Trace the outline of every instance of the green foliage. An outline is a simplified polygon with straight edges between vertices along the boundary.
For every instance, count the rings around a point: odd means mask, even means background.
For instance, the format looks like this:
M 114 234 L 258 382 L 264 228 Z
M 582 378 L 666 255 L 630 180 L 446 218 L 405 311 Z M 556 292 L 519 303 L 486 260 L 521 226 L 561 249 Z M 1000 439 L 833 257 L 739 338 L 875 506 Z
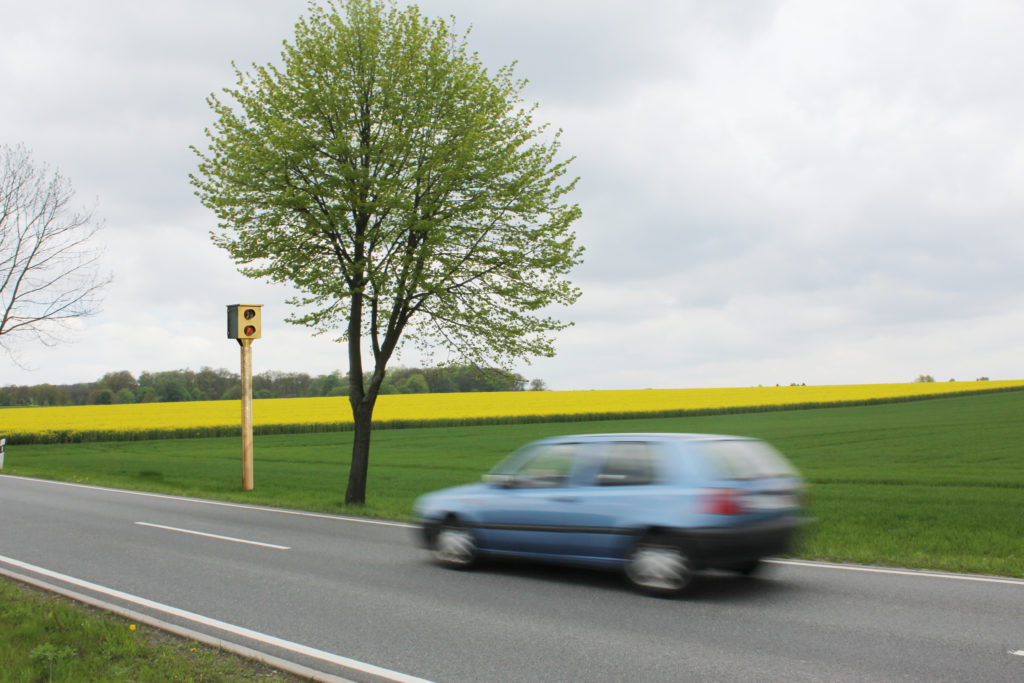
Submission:
M 9 386 L 0 388 L 0 405 L 36 405 L 40 406 L 94 404 L 104 401 L 123 404 L 171 401 L 185 394 L 192 401 L 238 399 L 240 395 L 240 375 L 227 370 L 204 367 L 200 371 L 180 370 L 141 374 L 137 382 L 129 372 L 109 373 L 97 382 L 57 386 L 46 384 L 30 386 Z M 524 388 L 526 381 L 521 375 L 496 368 L 481 368 L 476 366 L 455 364 L 432 368 L 417 368 L 395 367 L 388 370 L 385 382 L 388 390 L 381 393 L 408 393 L 406 379 L 419 373 L 426 380 L 429 393 L 493 391 L 518 391 Z M 348 395 L 348 374 L 335 372 L 313 378 L 309 374 L 268 371 L 253 375 L 254 397 L 281 398 Z M 418 380 L 414 388 L 420 393 L 425 392 Z M 120 386 L 115 395 L 105 394 L 115 386 Z M 109 380 L 113 377 L 119 378 L 115 383 Z M 369 372 L 363 381 L 369 382 Z M 165 391 L 158 393 L 157 385 Z
M 62 663 L 77 656 L 77 650 L 65 645 L 57 647 L 51 643 L 45 643 L 36 647 L 31 651 L 30 656 L 31 661 L 40 665 L 47 675 L 47 680 L 52 681 L 54 667 L 55 663 L 59 668 Z
M 249 276 L 291 283 L 303 294 L 292 302 L 307 309 L 289 319 L 327 333 L 342 329 L 350 339 L 369 335 L 376 356 L 389 358 L 405 329 L 423 341 L 452 347 L 475 360 L 552 353 L 545 333 L 565 326 L 549 318 L 529 315 L 556 303 L 572 303 L 579 294 L 562 276 L 579 261 L 581 252 L 569 227 L 581 213 L 562 199 L 575 183 L 559 184 L 569 162 L 556 162 L 559 138 L 534 125 L 533 110 L 520 105 L 523 82 L 513 79 L 511 66 L 490 75 L 445 21 L 425 19 L 414 6 L 402 9 L 376 0 L 335 1 L 325 9 L 315 5 L 296 26 L 294 40 L 285 44 L 281 66 L 253 67 L 251 74 L 236 70 L 238 85 L 224 91 L 233 103 L 211 96 L 209 102 L 217 117 L 192 182 L 202 202 L 216 213 L 221 223 L 213 238 Z
M 483 368 L 471 365 L 456 364 L 427 369 L 398 367 L 388 370 L 385 382 L 392 382 L 395 387 L 394 393 L 430 393 L 512 391 L 523 391 L 526 381 L 521 375 L 496 368 Z M 414 382 L 418 385 L 415 390 L 402 390 L 409 386 L 409 382 Z M 425 381 L 412 380 L 418 375 Z
M 398 393 L 420 394 L 429 392 L 429 386 L 426 379 L 422 374 L 417 373 L 409 376 L 398 388 Z
M 125 389 L 134 390 L 138 385 L 138 383 L 132 374 L 127 371 L 119 371 L 105 374 L 97 383 L 98 387 L 108 389 L 113 392 L 117 393 Z
M 186 401 L 190 399 L 186 385 L 175 378 L 171 376 L 163 376 L 157 381 L 156 390 L 162 401 L 167 402 L 175 402 Z
M 339 500 L 338 490 L 349 473 L 337 463 L 336 450 L 350 446 L 353 434 L 341 432 L 259 436 L 254 444 L 258 470 L 255 491 L 240 491 L 237 437 L 186 442 L 175 440 L 20 447 L 7 452 L 7 473 L 174 494 L 266 504 L 282 507 L 403 519 L 409 518 L 414 497 L 431 490 L 476 480 L 510 451 L 531 440 L 560 434 L 598 432 L 708 432 L 753 436 L 768 440 L 788 456 L 810 482 L 811 514 L 817 520 L 799 555 L 810 558 L 1024 576 L 1024 558 L 1018 550 L 1024 527 L 1024 422 L 1024 392 L 1018 391 L 866 406 L 590 422 L 521 424 L 387 430 L 375 435 L 375 475 L 369 486 L 371 503 L 351 508 Z

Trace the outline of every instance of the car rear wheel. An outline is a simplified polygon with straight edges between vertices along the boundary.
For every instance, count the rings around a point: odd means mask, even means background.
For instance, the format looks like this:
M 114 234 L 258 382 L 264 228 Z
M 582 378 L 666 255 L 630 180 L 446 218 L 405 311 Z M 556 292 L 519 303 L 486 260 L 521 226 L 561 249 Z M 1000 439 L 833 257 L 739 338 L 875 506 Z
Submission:
M 735 570 L 744 576 L 752 576 L 758 573 L 762 566 L 760 558 L 750 560 L 746 561 L 736 566 Z
M 475 538 L 468 530 L 454 522 L 446 522 L 441 527 L 435 539 L 433 551 L 434 556 L 438 563 L 449 568 L 461 569 L 470 567 L 477 559 L 478 554 Z
M 689 558 L 682 548 L 657 537 L 642 539 L 633 550 L 626 567 L 627 578 L 640 590 L 655 595 L 668 596 L 677 594 L 687 587 L 693 576 L 692 566 Z

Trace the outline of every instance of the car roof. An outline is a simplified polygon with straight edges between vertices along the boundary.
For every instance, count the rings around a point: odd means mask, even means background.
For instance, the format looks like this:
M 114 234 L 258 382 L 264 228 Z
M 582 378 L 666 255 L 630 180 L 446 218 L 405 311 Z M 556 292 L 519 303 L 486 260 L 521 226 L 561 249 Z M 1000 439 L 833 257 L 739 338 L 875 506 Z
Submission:
M 605 433 L 569 435 L 545 438 L 539 442 L 556 442 L 590 440 L 628 441 L 633 440 L 668 441 L 685 441 L 692 442 L 726 440 L 747 440 L 752 441 L 757 440 L 750 437 L 746 437 L 716 434 L 694 433 L 659 433 L 655 432 L 641 433 Z

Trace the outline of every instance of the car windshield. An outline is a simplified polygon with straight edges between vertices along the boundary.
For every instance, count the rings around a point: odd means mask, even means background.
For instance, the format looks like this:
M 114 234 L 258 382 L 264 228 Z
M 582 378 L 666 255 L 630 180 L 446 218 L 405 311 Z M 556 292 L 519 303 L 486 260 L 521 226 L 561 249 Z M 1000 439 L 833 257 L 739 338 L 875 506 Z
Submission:
M 524 460 L 530 457 L 536 451 L 535 447 L 528 446 L 523 448 L 518 449 L 507 456 L 484 475 L 484 480 L 497 481 L 509 477 L 519 470 Z
M 765 442 L 746 440 L 717 440 L 701 443 L 698 447 L 707 457 L 708 462 L 714 469 L 716 475 L 728 479 L 749 479 L 799 476 L 795 469 L 773 448 Z

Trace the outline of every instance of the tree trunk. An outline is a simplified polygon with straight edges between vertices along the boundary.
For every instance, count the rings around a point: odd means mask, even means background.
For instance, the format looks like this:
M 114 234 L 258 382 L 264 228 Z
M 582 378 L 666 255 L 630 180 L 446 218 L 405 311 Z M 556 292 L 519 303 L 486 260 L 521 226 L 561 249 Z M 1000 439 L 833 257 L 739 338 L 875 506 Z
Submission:
M 349 370 L 349 400 L 354 420 L 354 434 L 349 479 L 345 497 L 345 504 L 365 504 L 366 486 L 373 407 L 375 403 L 371 385 L 369 397 L 364 386 L 361 346 L 362 306 L 364 301 L 360 292 L 351 295 L 348 336 Z M 362 246 L 357 243 L 357 256 L 362 257 Z
M 345 497 L 345 504 L 365 504 L 366 490 L 372 421 L 373 402 L 368 405 L 364 400 L 354 411 L 354 434 L 349 479 Z

